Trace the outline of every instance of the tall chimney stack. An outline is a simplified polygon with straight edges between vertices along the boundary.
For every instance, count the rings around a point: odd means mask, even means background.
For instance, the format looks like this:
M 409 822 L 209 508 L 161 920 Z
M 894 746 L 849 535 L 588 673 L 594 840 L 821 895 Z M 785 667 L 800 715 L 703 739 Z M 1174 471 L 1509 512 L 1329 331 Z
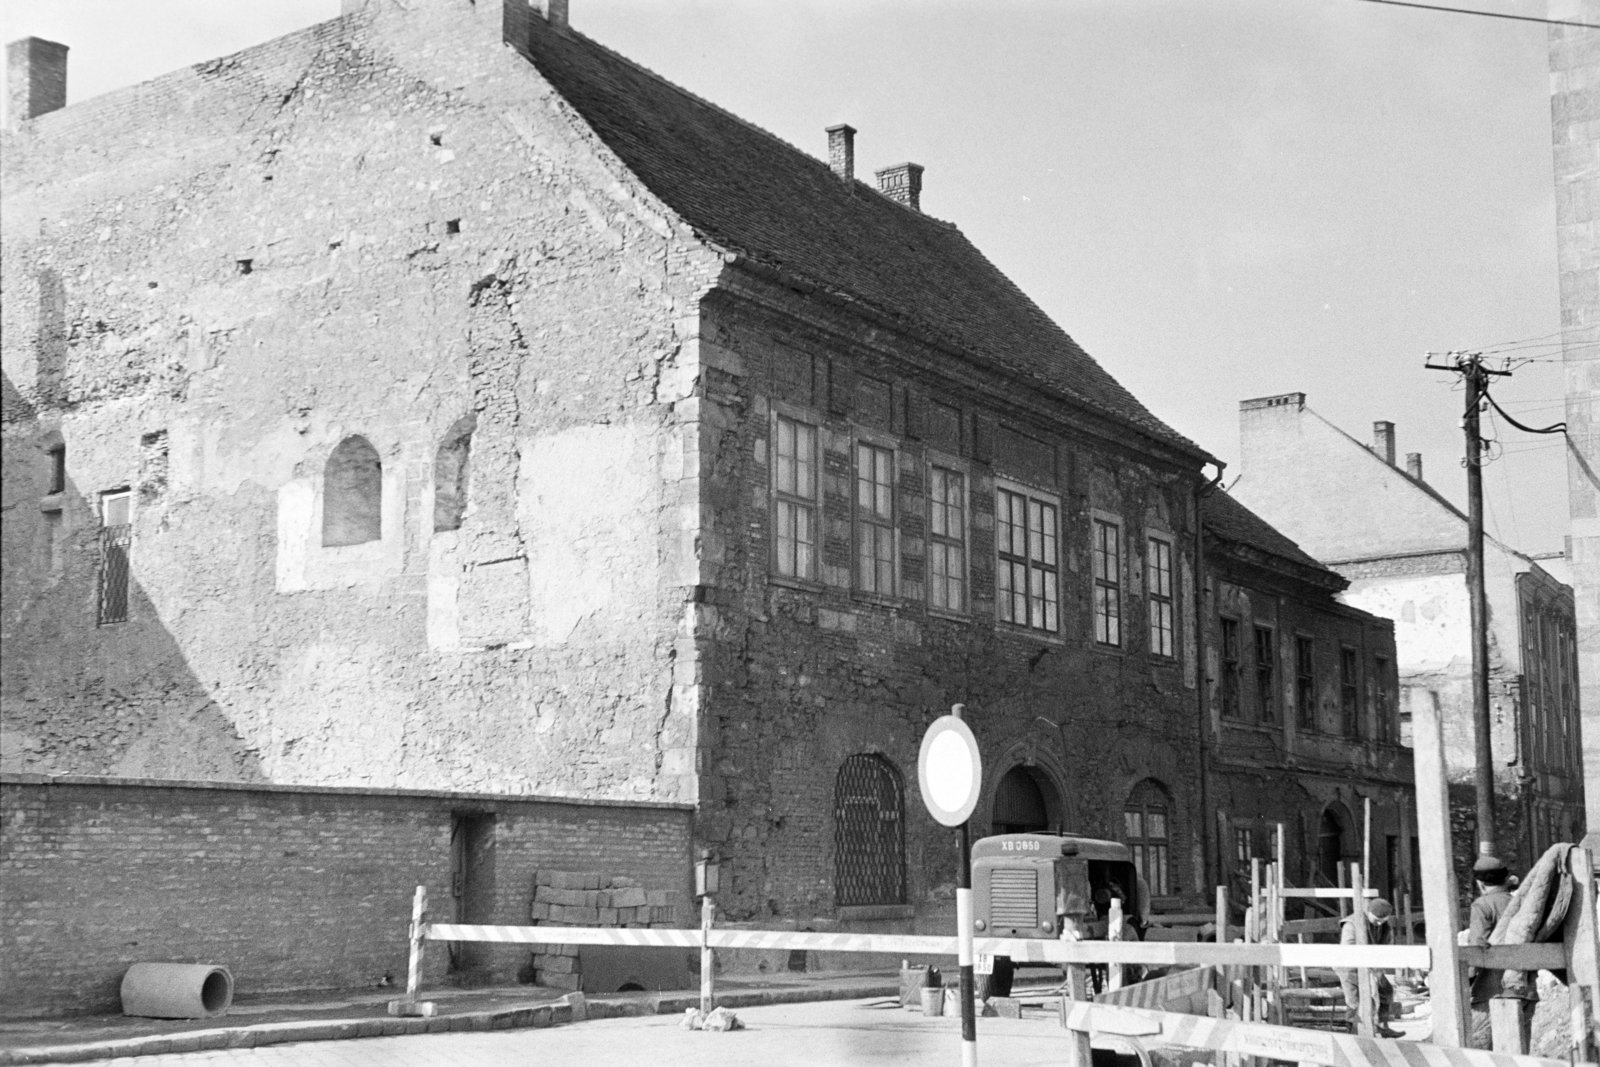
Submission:
M 66 83 L 68 46 L 36 37 L 27 37 L 8 43 L 7 48 L 7 124 L 14 130 L 24 121 L 64 107 L 66 103 Z
M 1423 474 L 1422 456 L 1419 452 L 1407 453 L 1405 458 L 1407 474 L 1414 480 L 1420 482 L 1424 481 Z
M 876 175 L 880 192 L 897 202 L 905 205 L 920 213 L 920 195 L 924 168 L 920 165 L 908 162 L 877 170 Z
M 1396 457 L 1395 444 L 1395 429 L 1393 421 L 1374 421 L 1373 428 L 1373 451 L 1390 466 L 1394 466 Z
M 539 5 L 548 24 L 554 29 L 561 31 L 567 30 L 569 25 L 569 9 L 568 0 L 539 0 Z
M 857 131 L 846 123 L 827 127 L 830 169 L 842 180 L 850 181 L 854 178 L 854 137 Z

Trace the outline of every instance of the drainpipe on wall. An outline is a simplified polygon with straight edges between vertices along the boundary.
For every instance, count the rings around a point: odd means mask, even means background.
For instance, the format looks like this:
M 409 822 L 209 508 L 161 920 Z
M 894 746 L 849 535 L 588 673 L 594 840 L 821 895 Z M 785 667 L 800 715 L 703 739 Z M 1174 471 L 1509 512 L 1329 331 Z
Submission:
M 1194 632 L 1196 644 L 1196 665 L 1197 719 L 1200 765 L 1200 802 L 1203 863 L 1206 884 L 1220 885 L 1220 842 L 1215 841 L 1216 829 L 1210 816 L 1209 706 L 1205 665 L 1205 575 L 1202 520 L 1200 504 L 1202 497 L 1217 490 L 1222 480 L 1225 464 L 1213 460 L 1217 473 L 1211 481 L 1196 488 L 1194 495 Z

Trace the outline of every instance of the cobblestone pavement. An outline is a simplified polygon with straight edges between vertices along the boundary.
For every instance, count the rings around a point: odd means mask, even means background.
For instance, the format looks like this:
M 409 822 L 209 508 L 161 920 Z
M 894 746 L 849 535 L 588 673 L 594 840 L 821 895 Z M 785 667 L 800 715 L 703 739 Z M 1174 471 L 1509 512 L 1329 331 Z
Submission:
M 726 1034 L 682 1031 L 675 1016 L 657 1016 L 599 1020 L 548 1029 L 402 1036 L 154 1056 L 114 1062 L 144 1067 L 528 1067 L 532 1064 L 579 1065 L 583 1067 L 748 1067 L 818 1067 L 822 1065 L 894 1065 L 954 1063 L 960 1062 L 958 1018 L 928 1018 L 897 1007 L 892 1000 L 877 999 L 770 1006 L 738 1010 L 747 1029 Z M 979 1053 L 983 1063 L 1019 1067 L 1062 1063 L 1065 1045 L 1053 1012 L 1022 1019 L 979 1019 Z

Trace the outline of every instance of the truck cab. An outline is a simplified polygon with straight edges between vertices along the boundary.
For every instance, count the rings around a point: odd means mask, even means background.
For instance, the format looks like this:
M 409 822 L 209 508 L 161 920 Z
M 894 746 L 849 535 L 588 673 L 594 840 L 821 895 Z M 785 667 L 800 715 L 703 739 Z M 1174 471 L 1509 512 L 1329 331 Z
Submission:
M 1141 939 L 1148 921 L 1149 895 L 1126 844 L 1070 835 L 1023 832 L 982 838 L 972 848 L 974 933 L 982 937 L 1059 939 L 1065 925 L 1083 939 L 1105 939 L 1111 901 L 1120 898 L 1125 921 Z

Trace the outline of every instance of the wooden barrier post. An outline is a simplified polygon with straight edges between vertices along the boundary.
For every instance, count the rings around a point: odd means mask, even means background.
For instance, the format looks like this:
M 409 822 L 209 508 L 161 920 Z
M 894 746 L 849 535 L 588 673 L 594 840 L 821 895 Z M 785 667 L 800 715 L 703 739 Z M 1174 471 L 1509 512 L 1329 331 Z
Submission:
M 1216 889 L 1215 918 L 1216 928 L 1214 937 L 1217 944 L 1224 944 L 1228 942 L 1227 934 L 1228 914 L 1228 893 L 1226 885 L 1219 885 Z
M 1580 846 L 1569 853 L 1569 869 L 1573 877 L 1573 893 L 1563 933 L 1564 950 L 1567 962 L 1571 1043 L 1571 1055 L 1575 1062 L 1596 1061 L 1600 1048 L 1597 1044 L 1596 1024 L 1600 1017 L 1600 943 L 1597 939 L 1597 898 L 1592 855 Z
M 1365 883 L 1365 872 L 1358 864 L 1350 864 L 1350 885 L 1352 893 L 1352 916 L 1350 920 L 1357 945 L 1366 946 L 1369 942 L 1364 893 Z M 1360 1036 L 1370 1038 L 1375 1036 L 1374 1005 L 1374 984 L 1372 971 L 1365 966 L 1357 968 L 1358 1012 L 1358 1032 Z
M 1111 898 L 1108 907 L 1108 923 L 1106 936 L 1108 941 L 1123 941 L 1123 930 L 1124 918 L 1121 898 Z M 1123 988 L 1124 969 L 1121 964 L 1107 963 L 1107 989 L 1115 990 Z
M 1068 1028 L 1068 1016 L 1073 1003 L 1088 1000 L 1085 968 L 1080 965 L 1069 965 L 1064 968 L 1065 972 L 1064 994 L 1061 1004 L 1061 1025 L 1068 1030 L 1067 1067 L 1092 1067 L 1092 1053 L 1089 1033 Z
M 702 933 L 700 991 L 700 1009 L 703 1014 L 708 1014 L 714 1009 L 714 953 L 709 942 L 714 923 L 715 904 L 711 893 L 707 892 L 702 897 L 701 929 Z
M 1418 811 L 1417 823 L 1423 881 L 1423 901 L 1431 968 L 1428 978 L 1433 1029 L 1432 1044 L 1458 1048 L 1467 1046 L 1468 1000 L 1457 944 L 1460 905 L 1451 847 L 1450 814 L 1439 709 L 1430 700 L 1413 703 L 1413 749 Z
M 1405 924 L 1405 944 L 1410 945 L 1415 944 L 1415 935 L 1413 922 L 1412 899 L 1410 892 L 1406 892 L 1402 895 L 1403 907 L 1403 920 Z M 1404 972 L 1409 981 L 1411 975 L 1409 971 Z
M 435 1012 L 435 1003 L 419 1001 L 421 975 L 426 937 L 425 925 L 427 902 L 426 888 L 420 885 L 416 888 L 413 900 L 412 918 L 409 930 L 409 955 L 407 985 L 404 998 L 388 1002 L 389 1015 L 402 1016 L 432 1016 Z

